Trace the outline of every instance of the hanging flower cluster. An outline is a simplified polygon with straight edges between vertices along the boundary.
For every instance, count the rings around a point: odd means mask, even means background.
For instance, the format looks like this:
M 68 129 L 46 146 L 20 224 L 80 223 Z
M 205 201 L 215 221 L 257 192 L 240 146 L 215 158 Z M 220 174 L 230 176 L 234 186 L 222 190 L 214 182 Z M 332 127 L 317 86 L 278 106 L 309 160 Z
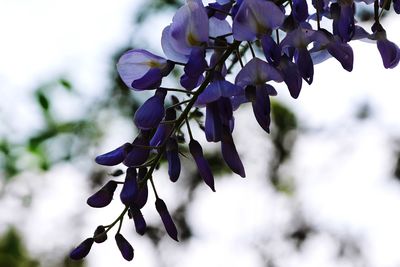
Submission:
M 133 220 L 137 233 L 143 236 L 146 232 L 146 222 L 140 210 L 147 204 L 149 183 L 156 197 L 155 209 L 159 214 L 169 236 L 178 242 L 178 231 L 165 203 L 158 194 L 153 179 L 153 172 L 163 157 L 167 159 L 169 180 L 176 182 L 180 176 L 181 166 L 179 153 L 183 146 L 187 147 L 205 184 L 215 191 L 214 177 L 200 144 L 193 136 L 189 122 L 194 112 L 205 108 L 204 130 L 207 141 L 220 143 L 222 156 L 228 167 L 241 177 L 245 177 L 245 170 L 238 153 L 232 135 L 234 128 L 234 111 L 247 102 L 251 103 L 255 119 L 264 131 L 270 132 L 270 97 L 278 94 L 270 81 L 285 84 L 293 98 L 297 98 L 301 91 L 303 80 L 310 85 L 313 81 L 314 65 L 322 62 L 331 57 L 335 58 L 347 72 L 353 70 L 353 51 L 348 42 L 355 40 L 369 40 L 376 44 L 385 68 L 395 68 L 400 61 L 400 48 L 388 39 L 380 20 L 382 13 L 392 5 L 395 12 L 400 14 L 400 0 L 313 0 L 311 4 L 304 0 L 219 0 L 204 6 L 201 0 L 188 0 L 174 15 L 171 24 L 163 30 L 161 42 L 166 58 L 141 49 L 130 50 L 121 56 L 117 65 L 118 72 L 125 85 L 136 91 L 154 90 L 154 94 L 135 113 L 134 122 L 140 132 L 132 143 L 126 143 L 112 151 L 95 158 L 99 165 L 114 166 L 122 163 L 127 167 L 125 181 L 110 180 L 97 192 L 88 198 L 87 204 L 96 208 L 106 207 L 113 199 L 114 193 L 120 185 L 120 199 L 124 208 L 116 220 L 109 225 L 97 227 L 92 237 L 85 240 L 71 252 L 70 257 L 76 260 L 84 258 L 89 252 L 93 244 L 106 241 L 109 230 L 119 224 L 115 239 L 117 246 L 124 258 L 129 261 L 134 257 L 133 248 L 120 232 L 123 219 L 127 216 Z M 359 2 L 374 5 L 374 23 L 370 31 L 358 26 L 354 17 Z M 180 78 L 181 88 L 161 88 L 162 79 L 170 74 L 174 68 L 183 68 L 183 74 Z M 164 101 L 170 93 L 182 93 L 182 100 L 173 95 L 174 104 L 166 108 Z M 186 126 L 189 134 L 187 142 L 178 142 L 177 135 Z M 234 64 L 240 64 L 240 70 L 232 77 Z M 252 59 L 244 63 L 242 58 L 247 52 Z

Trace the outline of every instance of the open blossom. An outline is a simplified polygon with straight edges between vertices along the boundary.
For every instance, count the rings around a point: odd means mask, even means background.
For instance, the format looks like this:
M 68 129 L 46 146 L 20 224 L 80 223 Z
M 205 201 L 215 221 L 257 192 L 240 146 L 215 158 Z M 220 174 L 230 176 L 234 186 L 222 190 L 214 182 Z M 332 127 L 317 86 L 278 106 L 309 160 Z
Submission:
M 169 59 L 175 61 L 185 63 L 188 61 L 193 48 L 199 47 L 208 42 L 209 36 L 209 28 L 207 11 L 200 0 L 187 0 L 187 3 L 178 10 L 174 16 L 171 24 L 163 30 L 161 42 L 163 50 Z
M 117 69 L 120 76 L 124 83 L 130 88 L 136 90 L 154 89 L 160 86 L 162 78 L 170 73 L 175 65 L 172 62 L 142 49 L 135 49 L 126 52 L 122 55 L 117 64 Z
M 233 25 L 233 35 L 234 39 L 241 41 L 252 41 L 261 36 L 267 34 L 281 26 L 284 20 L 284 15 L 280 8 L 271 1 L 257 0 L 244 0 L 240 6 L 238 11 L 234 18 Z

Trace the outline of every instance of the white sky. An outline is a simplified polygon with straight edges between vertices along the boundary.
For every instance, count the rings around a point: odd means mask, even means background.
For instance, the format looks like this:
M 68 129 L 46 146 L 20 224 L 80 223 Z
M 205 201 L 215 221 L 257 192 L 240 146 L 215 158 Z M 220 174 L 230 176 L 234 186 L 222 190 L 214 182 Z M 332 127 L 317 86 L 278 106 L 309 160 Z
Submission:
M 337 262 L 334 255 L 335 244 L 332 238 L 322 235 L 311 238 L 300 253 L 288 248 L 276 233 L 283 229 L 294 219 L 293 210 L 300 209 L 309 221 L 314 222 L 323 230 L 361 239 L 370 266 L 389 267 L 399 266 L 400 215 L 396 212 L 400 206 L 400 187 L 391 177 L 393 139 L 400 135 L 399 100 L 400 69 L 384 70 L 375 45 L 356 42 L 352 44 L 355 54 L 354 72 L 348 74 L 333 59 L 315 68 L 315 81 L 311 87 L 305 86 L 298 101 L 290 99 L 287 92 L 281 88 L 279 98 L 295 110 L 303 125 L 316 131 L 300 136 L 294 152 L 293 168 L 288 171 L 297 186 L 296 201 L 275 193 L 265 181 L 266 165 L 271 144 L 256 123 L 250 109 L 244 109 L 238 113 L 235 139 L 246 169 L 247 179 L 231 176 L 218 180 L 216 184 L 217 193 L 212 193 L 204 187 L 196 191 L 197 200 L 190 207 L 189 217 L 195 236 L 187 247 L 166 240 L 160 255 L 152 249 L 148 241 L 133 234 L 127 234 L 136 249 L 134 260 L 137 266 L 157 266 L 153 258 L 162 257 L 168 260 L 168 266 L 262 266 L 262 261 L 256 252 L 255 244 L 266 239 L 265 246 L 282 266 L 352 266 L 345 262 Z M 170 22 L 170 14 L 159 16 L 141 29 L 134 28 L 132 14 L 138 2 L 130 0 L 111 1 L 45 0 L 1 0 L 0 5 L 0 32 L 2 36 L 0 55 L 0 92 L 2 96 L 0 107 L 0 123 L 6 123 L 7 128 L 0 129 L 0 134 L 10 127 L 17 137 L 40 127 L 40 121 L 35 119 L 33 107 L 29 101 L 34 86 L 60 75 L 67 75 L 78 88 L 82 99 L 95 97 L 105 89 L 106 78 L 110 67 L 110 55 L 129 40 L 146 37 L 158 41 L 163 26 Z M 67 249 L 84 237 L 68 236 L 67 241 L 57 240 L 43 246 L 43 239 L 51 240 L 56 229 L 69 226 L 65 216 L 75 216 L 74 207 L 84 204 L 88 192 L 73 193 L 75 188 L 86 186 L 84 174 L 70 167 L 61 166 L 43 178 L 39 185 L 29 183 L 28 189 L 40 190 L 29 218 L 32 222 L 26 222 L 23 215 L 14 214 L 0 219 L 0 231 L 6 223 L 16 222 L 28 235 L 27 240 L 32 252 L 40 254 L 40 249 Z M 90 266 L 103 267 L 112 265 L 129 266 L 120 256 L 110 235 L 108 243 L 95 247 L 88 258 Z M 84 207 L 89 218 L 83 218 L 85 234 L 90 234 L 98 222 L 110 221 L 119 210 L 111 211 L 112 215 Z M 354 116 L 357 104 L 367 101 L 372 105 L 373 118 L 365 122 L 355 121 Z M 165 181 L 159 171 L 159 183 L 169 207 L 173 209 L 178 190 Z M 400 18 L 398 17 L 386 22 L 389 39 L 400 45 Z M 59 101 L 60 110 L 79 112 L 74 103 Z M 144 215 L 151 221 L 159 220 L 153 208 L 148 206 Z M 26 179 L 22 178 L 14 187 L 15 192 L 23 194 Z M 9 200 L 0 207 L 15 208 L 15 203 Z M 146 42 L 158 52 L 161 46 L 157 43 Z M 115 142 L 126 141 L 120 135 Z M 134 227 L 124 226 L 125 233 Z M 59 175 L 57 183 L 53 182 L 55 174 Z M 12 120 L 5 114 L 13 114 Z M 32 232 L 32 223 L 36 231 Z

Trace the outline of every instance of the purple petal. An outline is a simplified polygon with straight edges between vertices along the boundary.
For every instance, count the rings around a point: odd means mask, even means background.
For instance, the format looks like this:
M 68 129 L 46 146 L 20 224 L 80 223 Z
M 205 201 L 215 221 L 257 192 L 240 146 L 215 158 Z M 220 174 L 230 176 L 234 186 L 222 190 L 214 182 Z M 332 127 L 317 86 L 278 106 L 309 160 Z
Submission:
M 217 142 L 221 140 L 222 128 L 222 123 L 219 114 L 218 104 L 216 102 L 212 102 L 208 104 L 207 103 L 206 109 L 205 128 L 205 132 L 206 138 L 208 142 Z
M 215 192 L 214 179 L 212 172 L 208 163 L 204 157 L 203 152 L 201 146 L 196 140 L 192 139 L 189 143 L 189 150 L 193 157 L 197 166 L 198 171 L 200 175 L 204 181 L 211 189 L 211 190 Z
M 181 170 L 181 165 L 179 157 L 178 144 L 175 138 L 169 138 L 166 145 L 166 155 L 168 163 L 168 172 L 170 179 L 172 182 L 176 182 L 178 180 Z
M 327 48 L 328 52 L 339 61 L 344 69 L 350 72 L 352 71 L 353 67 L 353 59 L 354 59 L 353 55 L 353 51 L 350 45 L 346 43 L 342 43 L 341 41 L 332 41 Z
M 171 26 L 168 26 L 163 30 L 162 35 L 161 42 L 162 48 L 165 54 L 168 58 L 169 59 L 178 62 L 185 63 L 188 61 L 190 53 L 190 48 L 188 48 L 186 52 L 183 53 L 179 51 L 177 51 L 177 48 L 173 45 L 174 41 L 174 40 L 171 36 Z
M 267 88 L 256 88 L 256 100 L 252 104 L 254 114 L 257 121 L 262 128 L 268 133 L 269 133 L 270 118 L 270 101 Z M 271 85 L 266 85 L 266 87 L 267 87 Z
M 111 203 L 115 189 L 117 188 L 117 184 L 115 181 L 111 180 L 112 181 L 107 182 L 101 189 L 87 199 L 87 204 L 92 207 L 97 208 L 101 208 L 106 206 Z
M 135 89 L 141 90 L 154 89 L 160 86 L 162 77 L 161 70 L 157 68 L 152 68 L 144 75 L 140 78 L 136 80 L 135 80 L 131 83 L 131 87 Z
M 160 216 L 166 230 L 169 236 L 176 241 L 178 241 L 178 234 L 177 229 L 174 223 L 165 203 L 162 199 L 158 198 L 157 198 L 155 203 L 156 209 Z
M 245 171 L 243 165 L 239 156 L 237 152 L 236 148 L 229 130 L 224 130 L 223 139 L 222 137 L 221 144 L 221 149 L 224 160 L 232 171 L 244 178 L 245 176 Z
M 138 179 L 139 188 L 138 186 L 138 192 L 133 202 L 133 204 L 136 208 L 140 209 L 144 207 L 147 202 L 148 198 L 148 192 L 147 181 L 148 180 L 144 181 L 145 175 L 146 177 L 147 169 L 145 168 L 139 168 Z
M 382 39 L 377 41 L 377 46 L 381 56 L 384 66 L 386 69 L 393 68 L 397 66 L 400 60 L 400 50 L 398 46 L 394 43 L 386 39 Z
M 233 36 L 235 40 L 242 41 L 251 41 L 255 40 L 257 36 L 260 36 L 264 34 L 268 34 L 268 31 L 276 29 L 281 26 L 284 20 L 284 15 L 280 8 L 272 2 L 260 0 L 247 0 L 242 3 L 235 17 L 233 23 Z
M 277 82 L 282 82 L 283 80 L 281 75 L 279 71 L 272 66 L 266 62 L 258 58 L 253 58 L 244 66 L 237 75 L 235 80 L 235 84 L 244 88 L 248 85 L 260 85 L 264 84 L 268 81 L 273 80 Z
M 87 256 L 94 242 L 94 239 L 92 238 L 88 238 L 85 240 L 73 250 L 71 252 L 69 256 L 71 259 L 76 260 L 80 260 Z
M 183 74 L 180 79 L 180 83 L 184 88 L 188 90 L 192 90 L 197 87 L 204 81 L 204 77 L 203 75 L 196 77 L 191 77 L 185 74 Z
M 293 0 L 293 4 L 292 13 L 294 17 L 295 17 L 297 21 L 301 22 L 305 21 L 308 17 L 309 16 L 308 12 L 308 8 L 307 1 L 305 0 Z
M 139 129 L 148 130 L 152 129 L 157 127 L 163 118 L 165 114 L 164 105 L 164 101 L 166 92 L 161 90 L 157 90 L 155 96 L 151 97 L 146 101 L 144 103 L 136 112 L 134 116 L 134 121 L 136 125 Z
M 133 248 L 127 240 L 119 233 L 118 232 L 115 236 L 115 238 L 118 248 L 120 251 L 122 255 L 125 260 L 130 261 L 133 259 L 134 255 L 134 250 Z
M 140 209 L 139 209 L 135 207 L 131 207 L 130 210 L 132 216 L 134 221 L 136 232 L 141 235 L 144 235 L 147 229 L 147 225 L 142 213 L 141 213 Z
M 202 75 L 206 68 L 208 67 L 207 62 L 205 59 L 205 53 L 204 48 L 200 48 L 196 47 L 192 49 L 192 50 L 188 61 L 184 68 L 184 70 L 185 74 L 189 76 L 195 78 L 195 76 L 198 80 L 198 77 Z
M 284 78 L 284 82 L 285 82 L 289 90 L 291 96 L 296 99 L 299 95 L 301 90 L 302 84 L 302 79 L 298 68 L 296 64 L 291 61 L 290 59 L 285 56 L 286 57 L 282 57 L 281 63 L 280 67 Z
M 398 14 L 400 14 L 400 0 L 393 0 L 393 5 L 394 11 Z
M 272 38 L 272 37 L 268 35 L 264 35 L 261 40 L 261 43 L 264 54 L 267 61 L 271 64 L 275 63 L 275 64 L 279 65 L 280 60 L 281 56 L 281 49 Z
M 172 129 L 172 124 L 168 123 L 163 123 L 158 126 L 156 131 L 150 141 L 150 146 L 158 146 L 164 142 L 166 138 L 170 133 Z M 168 109 L 166 110 L 165 121 L 171 121 L 176 119 L 176 113 L 175 109 L 171 108 L 173 109 Z
M 339 36 L 343 39 L 343 41 L 347 42 L 351 40 L 355 32 L 354 11 L 354 3 L 350 3 L 352 4 L 347 4 L 341 5 L 340 18 L 339 16 L 338 23 L 338 32 Z
M 121 202 L 127 206 L 133 203 L 138 192 L 138 187 L 136 178 L 137 174 L 136 172 L 136 168 L 131 167 L 127 169 L 127 171 L 125 181 L 121 191 L 120 196 Z
M 98 164 L 108 166 L 114 166 L 119 164 L 123 161 L 127 154 L 132 149 L 131 144 L 127 143 L 125 143 L 125 144 L 110 152 L 100 155 L 95 158 L 95 162 Z
M 147 133 L 141 133 L 133 142 L 133 147 L 131 151 L 127 155 L 123 163 L 128 167 L 135 167 L 145 163 L 148 158 L 151 149 L 139 147 L 140 146 L 148 146 L 149 144 Z M 137 145 L 139 146 L 134 146 Z
M 313 80 L 314 69 L 312 60 L 310 54 L 307 49 L 298 48 L 300 49 L 296 49 L 295 58 L 296 63 L 298 67 L 300 74 L 303 78 L 308 84 L 311 84 Z

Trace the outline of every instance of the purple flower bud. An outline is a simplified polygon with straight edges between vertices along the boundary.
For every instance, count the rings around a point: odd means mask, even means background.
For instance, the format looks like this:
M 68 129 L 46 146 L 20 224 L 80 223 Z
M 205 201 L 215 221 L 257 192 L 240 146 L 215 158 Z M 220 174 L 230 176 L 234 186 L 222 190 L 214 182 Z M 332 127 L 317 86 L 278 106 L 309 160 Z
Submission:
M 120 164 L 125 158 L 127 154 L 132 149 L 131 144 L 127 143 L 125 143 L 125 144 L 110 152 L 100 155 L 95 158 L 95 162 L 98 164 L 108 166 L 112 166 Z
M 228 2 L 223 4 L 215 3 L 210 3 L 206 8 L 207 12 L 209 17 L 214 17 L 220 20 L 224 20 L 229 12 L 232 6 L 232 3 L 228 1 Z
M 133 142 L 132 150 L 128 153 L 124 161 L 122 162 L 128 167 L 135 167 L 140 165 L 146 162 L 146 161 L 149 156 L 150 151 L 148 148 L 140 147 L 141 146 L 148 146 L 149 144 L 149 140 L 148 134 L 150 134 L 146 131 L 141 131 L 139 135 L 137 136 Z
M 281 49 L 272 38 L 270 35 L 264 35 L 261 39 L 261 43 L 264 54 L 267 61 L 271 64 L 279 65 L 281 56 Z
M 266 62 L 258 58 L 253 58 L 240 70 L 235 79 L 235 84 L 244 88 L 248 85 L 262 85 L 271 80 L 278 82 L 282 82 L 283 80 L 281 73 L 275 68 Z
M 120 195 L 121 202 L 127 206 L 131 204 L 135 199 L 137 195 L 138 191 L 138 187 L 136 178 L 137 174 L 136 169 L 137 168 L 131 167 L 127 169 L 127 171 L 125 181 L 122 189 Z
M 69 256 L 71 259 L 76 260 L 80 260 L 87 256 L 94 242 L 94 239 L 92 238 L 88 238 L 85 240 L 73 250 L 71 252 Z
M 178 144 L 175 138 L 169 138 L 166 144 L 166 155 L 168 163 L 168 172 L 170 179 L 172 182 L 176 182 L 178 180 L 180 173 L 181 169 L 181 165 L 179 157 Z
M 122 255 L 125 260 L 130 261 L 133 259 L 134 255 L 134 250 L 133 248 L 127 240 L 119 233 L 118 232 L 115 236 L 115 238 L 118 248 L 120 251 Z
M 293 0 L 292 11 L 292 13 L 294 17 L 298 22 L 302 22 L 306 20 L 307 19 L 309 15 L 308 12 L 308 8 L 307 1 L 305 0 Z
M 355 4 L 351 1 L 350 3 L 346 3 L 342 5 L 340 5 L 340 16 L 338 20 L 337 28 L 339 36 L 343 39 L 344 42 L 347 42 L 351 40 L 355 32 L 355 23 L 354 18 Z
M 225 128 L 223 132 L 223 134 L 221 142 L 221 150 L 224 160 L 232 171 L 244 178 L 246 176 L 244 168 L 240 158 L 237 152 L 233 139 L 229 130 L 229 129 Z
M 398 14 L 400 14 L 400 0 L 393 0 L 393 5 L 394 11 Z
M 138 90 L 153 89 L 157 88 L 161 83 L 162 77 L 166 76 L 170 73 L 174 66 L 173 63 L 161 57 L 155 55 L 145 50 L 139 49 L 135 49 L 126 52 L 122 55 L 117 64 L 118 71 L 121 78 L 128 87 L 134 89 Z
M 298 68 L 296 64 L 291 61 L 287 56 L 283 56 L 281 59 L 281 64 L 278 66 L 281 70 L 283 77 L 283 79 L 287 86 L 289 90 L 291 96 L 296 99 L 299 95 L 302 87 L 302 79 Z
M 218 105 L 216 101 L 207 104 L 206 109 L 205 129 L 205 133 L 207 141 L 212 142 L 217 142 L 221 140 L 222 130 L 222 123 L 219 112 Z
M 212 102 L 217 100 L 222 97 L 230 98 L 231 97 L 238 94 L 242 93 L 243 89 L 239 86 L 233 84 L 227 81 L 218 73 L 214 73 L 214 77 L 215 76 L 213 80 L 199 96 L 197 99 L 195 104 L 198 106 L 201 106 Z
M 147 225 L 145 220 L 141 212 L 137 207 L 133 206 L 131 206 L 130 209 L 130 211 L 134 221 L 136 232 L 141 235 L 144 235 L 147 229 Z
M 138 185 L 138 191 L 135 198 L 133 202 L 133 205 L 139 209 L 143 208 L 147 202 L 148 196 L 148 192 L 147 181 L 144 181 L 145 176 L 147 172 L 147 169 L 145 168 L 141 168 L 139 169 L 138 178 L 139 187 Z
M 163 123 L 158 126 L 156 131 L 150 141 L 150 146 L 158 146 L 164 142 L 167 136 L 169 136 L 169 135 L 173 128 L 173 124 L 169 123 Z M 174 108 L 170 108 L 166 110 L 165 120 L 166 122 L 175 120 L 176 118 L 176 112 Z
M 197 166 L 198 171 L 200 175 L 204 181 L 211 189 L 211 190 L 215 192 L 214 182 L 214 178 L 212 172 L 208 163 L 204 157 L 203 152 L 201 146 L 196 140 L 192 139 L 189 143 L 189 150 L 194 159 Z
M 268 92 L 272 90 L 275 90 L 269 85 L 261 86 L 256 88 L 256 98 L 254 102 L 252 102 L 253 112 L 257 121 L 262 128 L 268 133 L 269 133 L 270 118 L 270 101 Z
M 163 118 L 165 114 L 164 105 L 164 100 L 166 95 L 166 91 L 158 89 L 154 96 L 149 98 L 136 112 L 134 116 L 134 121 L 136 125 L 139 129 L 145 130 L 149 130 L 157 127 Z
M 381 56 L 383 63 L 383 64 L 386 69 L 390 69 L 395 68 L 398 64 L 400 60 L 400 50 L 398 46 L 394 43 L 386 39 L 381 39 L 377 41 L 377 46 Z
M 259 0 L 246 0 L 241 4 L 239 9 L 233 21 L 233 36 L 235 40 L 242 41 L 252 41 L 261 36 L 268 33 L 270 31 L 276 29 L 281 26 L 284 20 L 284 15 L 280 8 L 273 3 L 274 2 Z
M 353 55 L 353 51 L 350 45 L 346 43 L 344 43 L 338 40 L 334 40 L 329 43 L 329 44 L 327 48 L 328 52 L 341 63 L 342 67 L 346 70 L 350 72 L 352 71 L 353 67 L 354 56 Z
M 306 48 L 297 48 L 295 52 L 295 61 L 299 69 L 299 73 L 308 84 L 310 84 L 313 82 L 314 68 L 313 62 L 311 58 L 310 54 Z
M 105 227 L 103 225 L 99 225 L 94 232 L 93 238 L 96 243 L 102 243 L 106 241 L 107 239 L 107 235 Z
M 114 192 L 117 187 L 117 182 L 116 182 L 112 180 L 108 182 L 101 188 L 101 189 L 87 199 L 87 204 L 92 207 L 97 208 L 101 208 L 106 206 L 112 201 Z
M 178 239 L 178 234 L 177 229 L 174 223 L 165 203 L 162 199 L 158 198 L 157 198 L 155 203 L 156 209 L 160 216 L 166 230 L 169 236 L 176 241 L 180 241 Z

